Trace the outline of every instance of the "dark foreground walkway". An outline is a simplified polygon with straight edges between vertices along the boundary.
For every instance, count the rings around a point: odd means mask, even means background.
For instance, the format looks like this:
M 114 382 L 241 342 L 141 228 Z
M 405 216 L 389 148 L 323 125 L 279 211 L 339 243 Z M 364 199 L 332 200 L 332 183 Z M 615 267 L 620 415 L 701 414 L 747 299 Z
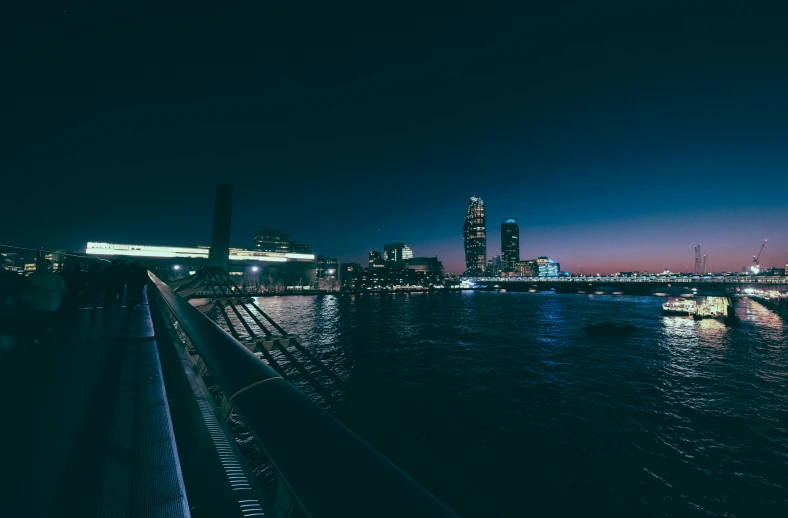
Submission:
M 76 309 L 60 315 L 51 333 L 40 345 L 17 350 L 0 360 L 0 449 L 3 482 L 0 486 L 0 516 L 189 516 L 148 305 L 144 304 L 132 310 Z

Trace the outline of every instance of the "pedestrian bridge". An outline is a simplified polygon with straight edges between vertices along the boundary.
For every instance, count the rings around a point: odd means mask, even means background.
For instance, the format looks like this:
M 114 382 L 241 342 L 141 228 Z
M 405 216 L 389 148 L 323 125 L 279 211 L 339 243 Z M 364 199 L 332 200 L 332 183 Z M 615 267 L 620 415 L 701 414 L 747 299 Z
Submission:
M 37 347 L 20 347 L 0 358 L 0 384 L 2 395 L 0 442 L 4 480 L 0 496 L 3 516 L 144 516 L 333 517 L 430 516 L 498 516 L 497 512 L 462 482 L 405 440 L 388 441 L 407 450 L 400 456 L 382 452 L 304 394 L 231 334 L 225 331 L 151 273 L 140 305 L 109 309 L 89 305 L 61 311 L 52 330 Z M 251 451 L 265 460 L 253 470 L 245 456 Z M 235 437 L 243 435 L 243 449 Z

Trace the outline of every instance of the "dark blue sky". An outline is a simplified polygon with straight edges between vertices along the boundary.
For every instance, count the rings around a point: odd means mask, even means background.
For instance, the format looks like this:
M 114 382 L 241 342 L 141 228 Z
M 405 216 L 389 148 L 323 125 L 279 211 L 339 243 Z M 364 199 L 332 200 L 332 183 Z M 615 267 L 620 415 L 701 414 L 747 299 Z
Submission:
M 318 252 L 345 260 L 365 260 L 367 250 L 395 241 L 407 241 L 418 255 L 439 255 L 449 271 L 463 271 L 462 223 L 469 196 L 482 196 L 487 206 L 490 257 L 500 248 L 499 225 L 506 216 L 520 220 L 523 259 L 547 254 L 572 271 L 602 271 L 692 267 L 693 246 L 700 242 L 714 269 L 738 269 L 749 262 L 764 238 L 769 238 L 762 263 L 783 266 L 788 258 L 785 211 L 788 189 L 788 39 L 786 12 L 757 11 L 737 2 L 691 11 L 545 7 L 540 3 L 493 7 L 482 4 L 325 6 L 235 9 L 191 3 L 155 11 L 73 3 L 38 12 L 12 12 L 3 22 L 4 81 L 0 87 L 3 126 L 1 242 L 31 246 L 80 248 L 89 240 L 192 246 L 209 240 L 213 189 L 222 180 L 236 185 L 233 246 L 249 246 L 254 231 L 265 226 L 281 229 Z

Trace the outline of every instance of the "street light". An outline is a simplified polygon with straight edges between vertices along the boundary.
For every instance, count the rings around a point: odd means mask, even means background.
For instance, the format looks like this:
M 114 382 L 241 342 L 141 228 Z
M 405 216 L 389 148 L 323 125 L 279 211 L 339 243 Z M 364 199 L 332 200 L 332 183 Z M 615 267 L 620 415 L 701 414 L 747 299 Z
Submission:
M 181 266 L 179 265 L 174 265 L 173 267 L 174 271 L 175 269 L 176 271 L 181 269 Z
M 250 269 L 254 272 L 256 272 L 260 269 L 256 266 L 254 266 Z

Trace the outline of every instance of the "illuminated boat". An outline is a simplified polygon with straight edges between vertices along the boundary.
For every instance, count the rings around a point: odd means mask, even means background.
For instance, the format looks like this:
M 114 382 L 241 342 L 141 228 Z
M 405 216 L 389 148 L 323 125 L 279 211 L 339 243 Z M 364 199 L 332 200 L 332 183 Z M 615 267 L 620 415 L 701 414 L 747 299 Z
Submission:
M 696 301 L 691 299 L 669 297 L 668 301 L 662 304 L 662 312 L 666 315 L 689 316 L 697 313 L 698 309 L 698 305 Z

